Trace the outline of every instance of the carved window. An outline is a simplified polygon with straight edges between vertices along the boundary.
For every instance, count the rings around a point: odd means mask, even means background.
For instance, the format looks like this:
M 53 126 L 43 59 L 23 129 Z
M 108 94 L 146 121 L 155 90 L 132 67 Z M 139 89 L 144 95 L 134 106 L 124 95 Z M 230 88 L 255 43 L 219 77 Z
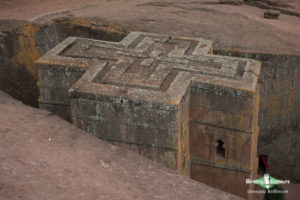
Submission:
M 224 142 L 222 140 L 218 140 L 217 143 L 216 153 L 217 157 L 221 158 L 225 158 L 225 153 Z

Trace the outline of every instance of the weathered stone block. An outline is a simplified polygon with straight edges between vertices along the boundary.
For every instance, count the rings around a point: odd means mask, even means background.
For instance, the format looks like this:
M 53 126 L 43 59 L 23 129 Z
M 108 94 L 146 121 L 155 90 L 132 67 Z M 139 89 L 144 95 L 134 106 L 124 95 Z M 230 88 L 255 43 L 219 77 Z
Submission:
M 249 176 L 249 171 L 245 171 L 233 168 L 230 167 L 232 166 L 227 166 L 227 168 L 223 168 L 211 167 L 211 165 L 207 165 L 198 163 L 196 163 L 191 165 L 191 176 L 195 177 L 196 180 L 206 183 L 211 186 L 219 188 L 219 189 L 234 193 L 239 196 L 246 198 L 248 197 L 246 193 L 245 193 L 249 188 L 249 184 L 246 184 L 245 181 Z
M 67 68 L 86 69 L 82 77 L 73 85 L 69 91 L 71 101 L 68 105 L 71 109 L 73 123 L 87 131 L 105 140 L 119 144 L 128 149 L 133 149 L 144 156 L 163 163 L 169 167 L 176 168 L 183 173 L 190 174 L 190 163 L 199 163 L 206 166 L 217 167 L 208 160 L 219 163 L 217 171 L 229 166 L 228 170 L 239 169 L 253 175 L 255 166 L 257 129 L 258 97 L 258 76 L 260 72 L 260 63 L 246 59 L 240 59 L 210 55 L 212 47 L 212 42 L 206 40 L 135 32 L 130 34 L 118 43 L 76 38 L 70 38 L 39 60 L 39 65 L 47 66 L 49 71 L 57 65 Z M 205 153 L 208 145 L 212 154 Z M 66 89 L 69 83 L 60 82 Z M 220 150 L 224 157 L 216 157 Z
M 215 110 L 209 109 L 208 107 L 202 106 L 203 107 L 197 106 L 191 106 L 190 109 L 190 118 L 192 119 L 196 119 L 200 121 L 204 121 L 210 124 L 215 124 L 219 126 L 227 127 L 231 127 L 242 130 L 251 130 L 252 126 L 252 121 L 251 117 L 247 115 L 243 115 L 227 111 Z
M 177 159 L 178 154 L 176 150 L 169 149 L 165 148 L 161 148 L 153 147 L 149 145 L 141 145 L 129 143 L 124 143 L 113 141 L 109 141 L 116 145 L 118 145 L 124 148 L 135 152 L 146 157 L 147 158 L 157 162 L 161 163 L 166 166 L 172 169 L 177 169 L 177 163 L 178 157 Z
M 201 159 L 214 160 L 218 160 L 219 162 L 224 164 L 229 163 L 233 163 L 237 166 L 242 167 L 251 168 L 251 154 L 252 156 L 251 148 L 252 144 L 251 139 L 252 135 L 249 133 L 238 132 L 234 130 L 230 130 L 222 127 L 214 127 L 208 124 L 204 124 L 196 122 L 190 122 L 190 145 L 191 155 L 192 159 L 197 160 Z M 225 152 L 224 159 L 222 157 L 218 157 L 217 152 L 217 142 L 220 138 L 224 143 Z

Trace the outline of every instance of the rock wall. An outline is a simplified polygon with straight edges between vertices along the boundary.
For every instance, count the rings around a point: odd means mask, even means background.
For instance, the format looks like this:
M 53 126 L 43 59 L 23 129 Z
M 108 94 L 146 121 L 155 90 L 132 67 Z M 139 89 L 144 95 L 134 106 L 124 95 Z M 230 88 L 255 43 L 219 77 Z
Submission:
M 36 84 L 37 78 L 37 72 L 34 66 L 34 62 L 42 55 L 38 49 L 34 36 L 40 31 L 40 27 L 30 22 L 11 20 L 0 20 L 0 32 L 4 33 L 2 38 L 1 51 L 1 63 L 0 70 L 1 68 L 0 79 L 0 88 L 15 98 L 20 100 L 24 103 L 37 107 L 38 105 L 37 100 L 39 95 L 38 88 Z
M 95 20 L 80 18 L 58 18 L 41 24 L 38 24 L 31 22 L 16 20 L 0 20 L 0 87 L 4 91 L 25 104 L 38 107 L 38 101 L 39 93 L 37 85 L 37 72 L 34 64 L 37 59 L 66 38 L 70 36 L 87 37 L 95 39 L 100 39 L 112 41 L 118 41 L 128 34 L 126 30 L 118 27 L 101 23 L 99 21 Z
M 278 55 L 259 53 L 251 53 L 219 50 L 215 50 L 216 54 L 249 58 L 258 60 L 262 62 L 261 75 L 260 79 L 261 87 L 261 98 L 259 116 L 259 126 L 260 130 L 258 144 L 258 154 L 267 154 L 269 157 L 270 173 L 278 177 L 289 178 L 295 181 L 300 181 L 300 177 L 299 173 L 300 169 L 300 151 L 299 147 L 300 141 L 300 55 Z

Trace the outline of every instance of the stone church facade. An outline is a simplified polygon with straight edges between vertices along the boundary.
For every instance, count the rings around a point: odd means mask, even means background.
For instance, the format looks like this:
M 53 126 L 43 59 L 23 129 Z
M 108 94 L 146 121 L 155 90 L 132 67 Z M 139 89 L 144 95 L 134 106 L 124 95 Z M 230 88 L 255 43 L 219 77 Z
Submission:
M 247 190 L 252 186 L 245 184 L 245 179 L 249 178 L 254 179 L 257 171 L 257 154 L 259 91 L 258 77 L 260 73 L 260 63 L 254 60 L 212 55 L 212 42 L 204 39 L 178 37 L 137 32 L 132 32 L 119 42 L 111 42 L 71 37 L 62 42 L 37 61 L 36 65 L 39 73 L 40 107 L 51 111 L 86 131 L 93 134 L 102 139 L 134 151 L 148 158 L 161 163 L 170 168 L 176 169 L 194 179 L 235 194 L 242 197 L 248 197 Z

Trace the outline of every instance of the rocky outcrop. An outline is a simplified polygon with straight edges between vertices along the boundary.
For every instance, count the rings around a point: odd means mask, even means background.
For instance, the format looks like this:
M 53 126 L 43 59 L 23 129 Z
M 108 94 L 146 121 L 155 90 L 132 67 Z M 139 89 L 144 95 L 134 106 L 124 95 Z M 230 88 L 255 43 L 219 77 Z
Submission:
M 272 10 L 266 10 L 264 13 L 264 18 L 271 19 L 278 19 L 279 15 L 280 15 L 280 11 Z
M 13 20 L 0 20 L 0 31 L 2 32 L 1 47 L 1 64 L 0 87 L 9 94 L 25 103 L 33 106 L 37 106 L 37 99 L 39 95 L 36 84 L 37 78 L 37 73 L 34 67 L 34 61 L 38 59 L 41 55 L 41 53 L 37 47 L 37 44 L 35 40 L 35 35 L 41 30 L 40 27 L 30 22 Z
M 217 3 L 222 4 L 227 4 L 236 5 L 240 5 L 244 4 L 244 0 L 219 0 L 219 2 Z
M 43 21 L 36 19 L 40 24 L 37 24 L 32 22 L 16 20 L 0 20 L 0 73 L 0 88 L 15 98 L 26 104 L 37 107 L 39 94 L 37 84 L 37 73 L 34 64 L 35 61 L 49 50 L 65 39 L 70 36 L 87 37 L 95 39 L 101 39 L 111 41 L 120 41 L 128 32 L 124 29 L 116 26 L 105 24 L 93 19 L 77 18 L 57 18 L 49 21 Z
M 268 4 L 272 6 L 281 6 L 285 7 L 288 6 L 289 3 L 293 1 L 294 0 L 262 0 L 262 1 L 267 3 Z

